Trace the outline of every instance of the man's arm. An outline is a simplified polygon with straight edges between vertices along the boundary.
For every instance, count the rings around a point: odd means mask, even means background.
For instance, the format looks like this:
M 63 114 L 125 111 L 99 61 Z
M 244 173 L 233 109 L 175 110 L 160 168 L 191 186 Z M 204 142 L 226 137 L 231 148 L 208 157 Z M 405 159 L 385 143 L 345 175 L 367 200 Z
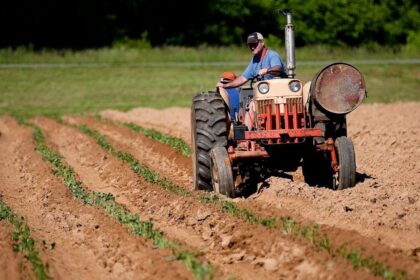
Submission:
M 280 65 L 276 65 L 274 66 L 273 66 L 269 68 L 265 68 L 261 69 L 258 73 L 260 76 L 264 76 L 265 75 L 269 72 L 278 72 L 279 76 L 281 72 L 281 67 Z
M 286 69 L 282 69 L 283 65 L 284 65 L 279 54 L 275 51 L 269 50 L 267 54 L 268 64 L 265 65 L 263 69 L 260 70 L 258 74 L 262 76 L 269 74 L 276 76 L 277 71 L 279 76 L 283 70 L 284 71 Z M 270 72 L 275 72 L 273 73 L 268 73 Z

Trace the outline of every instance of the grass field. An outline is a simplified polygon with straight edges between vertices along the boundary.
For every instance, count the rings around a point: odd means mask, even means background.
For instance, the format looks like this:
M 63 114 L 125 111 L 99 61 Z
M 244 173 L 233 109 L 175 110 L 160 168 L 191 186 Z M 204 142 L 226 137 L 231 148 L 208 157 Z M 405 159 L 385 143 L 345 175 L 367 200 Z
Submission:
M 179 48 L 166 48 L 168 49 L 130 50 L 114 49 L 78 52 L 69 52 L 46 51 L 37 53 L 21 50 L 0 50 L 0 114 L 16 114 L 24 116 L 30 116 L 39 114 L 52 116 L 70 113 L 96 112 L 110 108 L 125 110 L 136 107 L 147 107 L 162 108 L 170 106 L 189 107 L 192 96 L 199 92 L 213 89 L 222 71 L 231 70 L 240 75 L 250 58 L 250 53 L 246 49 L 208 48 L 191 49 Z M 297 50 L 297 77 L 305 81 L 309 80 L 330 61 L 354 61 L 354 65 L 365 75 L 368 93 L 368 97 L 365 102 L 377 102 L 420 101 L 420 64 L 365 64 L 360 61 L 387 59 L 418 59 L 415 54 L 403 53 L 396 55 L 386 51 L 370 53 L 365 50 L 351 50 L 331 51 L 321 48 L 315 48 L 312 54 L 309 49 Z M 309 61 L 319 61 L 315 64 L 305 64 Z M 279 52 L 284 58 L 284 51 Z

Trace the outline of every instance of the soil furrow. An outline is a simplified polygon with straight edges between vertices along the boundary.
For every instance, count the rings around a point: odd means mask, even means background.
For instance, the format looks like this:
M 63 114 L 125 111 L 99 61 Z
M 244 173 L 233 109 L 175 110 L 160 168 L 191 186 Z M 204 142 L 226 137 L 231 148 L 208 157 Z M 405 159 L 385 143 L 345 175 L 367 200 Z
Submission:
M 354 141 L 358 166 L 358 183 L 355 188 L 342 191 L 333 191 L 322 188 L 312 188 L 304 183 L 300 171 L 290 173 L 283 177 L 271 177 L 258 193 L 245 200 L 239 199 L 234 200 L 240 205 L 266 215 L 290 215 L 299 221 L 307 223 L 314 222 L 327 225 L 324 229 L 328 232 L 330 237 L 338 243 L 348 241 L 367 249 L 380 259 L 398 268 L 405 268 L 415 274 L 420 272 L 420 194 L 419 175 L 420 139 L 418 135 L 420 131 L 420 105 L 416 103 L 375 105 L 363 105 L 348 117 L 349 135 Z M 148 115 L 141 114 L 143 108 L 125 113 L 114 114 L 110 111 L 104 112 L 102 116 L 115 121 L 132 122 L 142 126 L 152 123 L 159 123 L 156 129 L 166 126 L 161 132 L 166 133 L 172 128 L 164 122 L 174 110 L 155 110 L 154 114 L 160 114 L 160 119 L 150 119 Z M 182 116 L 178 121 L 184 120 L 182 127 L 188 126 L 190 109 L 178 109 L 178 116 Z M 183 129 L 185 135 L 181 138 L 189 138 L 190 131 Z M 390 114 L 393 110 L 399 114 L 397 118 Z M 404 141 L 398 140 L 397 135 L 404 135 Z M 371 117 L 379 114 L 381 118 Z
M 14 230 L 12 226 L 5 221 L 0 221 L 0 279 L 8 279 L 12 280 L 25 279 L 36 279 L 35 275 L 32 269 L 31 265 L 28 260 L 26 260 L 22 254 L 20 254 L 13 249 L 14 242 L 12 240 L 11 235 Z
M 120 131 L 124 131 L 124 133 L 129 133 L 125 139 L 126 143 L 132 142 L 132 145 L 142 147 L 136 151 L 136 158 L 143 162 L 151 169 L 159 173 L 162 178 L 170 178 L 173 183 L 184 186 L 190 186 L 189 189 L 192 190 L 192 180 L 191 173 L 192 175 L 191 159 L 182 155 L 181 153 L 170 147 L 164 144 L 160 143 L 145 136 L 143 134 L 134 132 L 126 128 L 120 128 Z M 102 134 L 110 138 L 119 136 L 111 135 L 116 128 L 111 125 L 112 131 L 106 131 L 104 130 Z
M 117 166 L 110 166 L 111 159 L 99 162 L 94 160 L 98 158 L 98 151 L 89 144 L 89 149 L 82 153 L 84 158 L 88 157 L 88 150 L 94 153 L 89 161 L 95 169 L 107 168 L 107 172 L 103 171 L 104 182 L 97 184 L 97 186 L 109 185 L 109 177 L 119 178 L 110 188 L 115 188 L 111 192 L 131 209 L 149 217 L 170 236 L 176 236 L 191 246 L 201 247 L 207 258 L 212 260 L 216 267 L 232 273 L 238 277 L 247 279 L 264 278 L 272 279 L 301 277 L 306 278 L 351 277 L 371 277 L 364 271 L 355 271 L 347 265 L 335 260 L 331 260 L 325 252 L 320 252 L 309 248 L 299 240 L 284 237 L 277 231 L 260 226 L 247 224 L 220 211 L 220 207 L 211 204 L 206 205 L 191 197 L 177 196 L 158 187 L 147 183 L 133 174 L 123 173 Z M 141 150 L 145 148 L 142 137 L 126 128 L 116 126 L 81 117 L 66 117 L 65 121 L 72 124 L 84 124 L 104 135 L 116 149 L 127 151 L 142 162 L 149 163 L 149 157 L 154 156 L 159 160 L 164 157 L 159 153 L 149 155 Z M 88 140 L 76 141 L 68 138 L 72 133 L 63 131 L 63 143 L 57 145 L 63 149 L 71 143 L 88 143 Z M 67 153 L 76 153 L 79 148 L 72 147 Z M 76 171 L 83 167 L 72 161 Z M 169 174 L 171 179 L 177 176 Z M 107 158 L 106 154 L 99 157 Z
M 125 113 L 115 110 L 108 110 L 101 112 L 101 116 L 105 118 L 128 123 L 132 122 L 148 129 L 154 129 L 171 136 L 183 139 L 187 144 L 191 144 L 190 117 L 190 110 L 186 108 L 168 108 L 160 110 L 149 108 L 135 108 Z
M 65 186 L 62 180 L 52 174 L 52 167 L 41 158 L 40 154 L 36 152 L 31 129 L 25 128 L 18 125 L 15 120 L 3 116 L 0 120 L 0 129 L 2 133 L 0 140 L 0 147 L 2 154 L 0 161 L 0 191 L 5 202 L 15 211 L 24 216 L 38 247 L 43 261 L 48 264 L 50 275 L 57 279 L 74 279 L 78 278 L 91 279 L 148 279 L 155 277 L 166 279 L 189 279 L 190 275 L 180 263 L 166 261 L 165 258 L 170 255 L 169 251 L 153 250 L 151 242 L 131 235 L 127 230 L 94 207 L 85 205 L 75 200 Z

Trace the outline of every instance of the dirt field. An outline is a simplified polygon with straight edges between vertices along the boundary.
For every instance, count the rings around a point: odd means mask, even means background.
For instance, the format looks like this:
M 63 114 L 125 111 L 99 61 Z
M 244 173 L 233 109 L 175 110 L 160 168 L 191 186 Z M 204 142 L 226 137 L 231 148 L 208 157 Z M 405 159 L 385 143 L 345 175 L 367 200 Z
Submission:
M 113 194 L 116 200 L 130 212 L 152 222 L 166 238 L 177 242 L 191 252 L 201 252 L 197 258 L 214 267 L 214 279 L 377 279 L 367 268 L 356 269 L 345 259 L 312 245 L 303 238 L 283 234 L 277 229 L 250 223 L 221 209 L 218 204 L 204 203 L 197 198 L 201 193 L 192 191 L 191 160 L 173 149 L 119 124 L 123 122 L 132 122 L 146 128 L 152 128 L 166 134 L 181 138 L 190 144 L 190 110 L 183 108 L 172 108 L 161 110 L 138 108 L 125 113 L 111 110 L 102 112 L 101 116 L 110 122 L 87 117 L 65 116 L 62 123 L 42 117 L 30 119 L 42 130 L 47 145 L 69 165 L 86 190 Z M 269 178 L 259 191 L 249 197 L 231 200 L 235 205 L 264 217 L 290 216 L 299 224 L 318 224 L 333 245 L 346 244 L 360 249 L 363 255 L 371 256 L 394 271 L 405 270 L 410 280 L 420 275 L 420 150 L 420 103 L 402 103 L 386 105 L 363 105 L 348 116 L 349 135 L 353 140 L 356 151 L 358 184 L 353 188 L 341 191 L 310 187 L 304 183 L 300 171 Z M 37 151 L 31 128 L 21 125 L 10 117 L 0 117 L 0 124 L 0 197 L 13 211 L 25 217 L 43 262 L 48 264 L 48 272 L 55 279 L 194 279 L 193 275 L 181 261 L 173 260 L 171 250 L 156 248 L 149 239 L 133 235 L 127 228 L 97 207 L 87 205 L 71 196 L 62 178 L 53 174 L 51 165 Z M 30 264 L 12 249 L 11 226 L 0 221 L 0 279 L 34 278 Z M 75 125 L 83 125 L 100 133 L 115 150 L 127 152 L 160 176 L 189 191 L 191 195 L 180 195 L 135 173 L 128 163 L 103 149 L 94 138 L 84 133 Z M 53 250 L 44 244 L 56 244 Z

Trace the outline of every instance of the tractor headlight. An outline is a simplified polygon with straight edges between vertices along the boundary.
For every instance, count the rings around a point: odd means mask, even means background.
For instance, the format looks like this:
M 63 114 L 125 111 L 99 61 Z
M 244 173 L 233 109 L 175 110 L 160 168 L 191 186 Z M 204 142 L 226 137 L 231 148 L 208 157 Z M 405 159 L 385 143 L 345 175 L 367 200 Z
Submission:
M 269 87 L 268 83 L 263 82 L 258 85 L 258 89 L 261 94 L 265 94 L 269 91 Z
M 293 81 L 289 82 L 289 88 L 292 92 L 296 92 L 300 91 L 301 87 L 301 82 L 297 80 L 291 80 Z

